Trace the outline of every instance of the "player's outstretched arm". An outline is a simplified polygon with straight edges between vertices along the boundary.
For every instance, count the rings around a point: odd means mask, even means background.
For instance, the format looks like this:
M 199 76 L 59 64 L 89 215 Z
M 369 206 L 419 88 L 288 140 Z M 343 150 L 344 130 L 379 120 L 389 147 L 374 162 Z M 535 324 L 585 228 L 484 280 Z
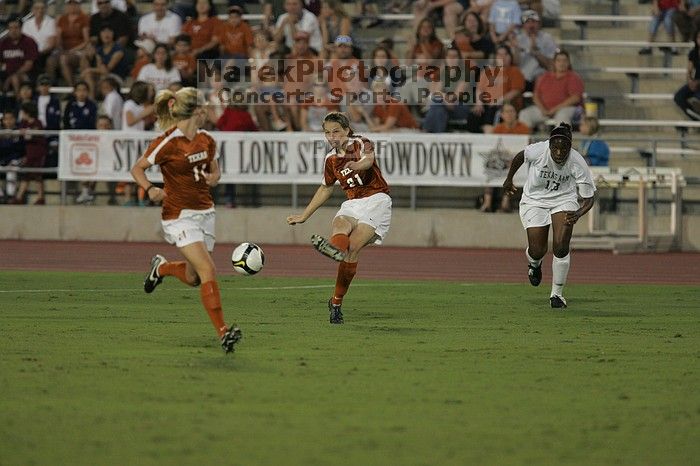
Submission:
M 348 168 L 355 171 L 362 171 L 371 168 L 375 161 L 375 157 L 374 150 L 370 152 L 364 152 L 359 160 L 347 162 L 344 166 L 344 168 Z
M 503 188 L 507 194 L 515 194 L 517 190 L 513 183 L 513 178 L 518 169 L 523 165 L 524 161 L 524 151 L 521 151 L 517 154 L 516 154 L 511 163 L 506 179 L 503 184 Z
M 333 186 L 320 185 L 316 192 L 302 214 L 295 214 L 287 217 L 287 221 L 289 225 L 292 225 L 305 222 L 312 214 L 330 198 L 333 190 Z

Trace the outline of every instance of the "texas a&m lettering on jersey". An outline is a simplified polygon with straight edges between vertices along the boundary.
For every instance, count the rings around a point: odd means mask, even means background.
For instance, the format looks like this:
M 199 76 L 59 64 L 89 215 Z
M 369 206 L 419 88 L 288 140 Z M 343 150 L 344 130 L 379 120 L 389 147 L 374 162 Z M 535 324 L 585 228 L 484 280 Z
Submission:
M 194 139 L 189 140 L 177 127 L 173 127 L 158 138 L 154 139 L 146 151 L 145 155 L 150 163 L 159 165 L 165 184 L 166 197 L 163 202 L 162 217 L 164 221 L 178 218 L 182 210 L 204 210 L 212 208 L 214 204 L 204 174 L 210 172 L 212 161 L 218 158 L 215 141 L 207 131 L 199 129 Z
M 389 193 L 389 188 L 376 162 L 367 170 L 357 171 L 344 167 L 348 162 L 359 160 L 363 155 L 375 151 L 372 142 L 366 138 L 359 136 L 351 136 L 347 143 L 345 153 L 342 157 L 337 153 L 336 149 L 332 149 L 326 156 L 324 166 L 324 175 L 322 183 L 327 186 L 331 186 L 338 180 L 348 199 L 365 198 L 377 193 Z

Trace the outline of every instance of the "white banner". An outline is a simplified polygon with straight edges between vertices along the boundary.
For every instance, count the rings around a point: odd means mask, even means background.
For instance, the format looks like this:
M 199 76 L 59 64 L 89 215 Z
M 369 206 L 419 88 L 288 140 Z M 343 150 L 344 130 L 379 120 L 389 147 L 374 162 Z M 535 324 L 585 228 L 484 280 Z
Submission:
M 528 144 L 528 136 L 459 133 L 439 134 L 415 133 L 379 133 L 366 135 L 374 142 L 377 161 L 389 185 L 444 186 L 501 186 L 512 157 Z M 324 159 L 328 149 L 325 139 L 321 133 L 212 132 L 218 144 L 222 174 L 221 183 L 256 184 L 321 184 Z M 154 132 L 108 131 L 71 131 L 60 132 L 59 176 L 60 180 L 132 181 L 129 171 L 131 167 L 158 134 Z M 149 178 L 156 183 L 162 180 L 156 166 L 149 171 Z M 524 170 L 520 170 L 516 183 L 521 185 L 524 180 Z

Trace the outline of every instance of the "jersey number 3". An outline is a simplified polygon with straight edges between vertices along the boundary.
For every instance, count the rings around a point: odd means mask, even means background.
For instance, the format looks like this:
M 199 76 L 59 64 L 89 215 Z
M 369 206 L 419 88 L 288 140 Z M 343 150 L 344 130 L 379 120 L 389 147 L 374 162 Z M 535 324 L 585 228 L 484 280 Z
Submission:
M 205 179 L 204 175 L 207 165 L 208 164 L 203 164 L 201 165 L 197 165 L 193 166 L 193 169 L 195 182 L 199 182 L 201 178 L 203 180 Z

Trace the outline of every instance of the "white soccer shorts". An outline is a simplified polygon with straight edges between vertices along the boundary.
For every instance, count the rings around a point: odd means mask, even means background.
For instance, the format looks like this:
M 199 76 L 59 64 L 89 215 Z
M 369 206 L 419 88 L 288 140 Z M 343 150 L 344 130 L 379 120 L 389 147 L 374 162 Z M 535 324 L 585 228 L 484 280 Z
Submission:
M 360 223 L 364 223 L 374 228 L 375 233 L 380 238 L 374 242 L 380 245 L 388 233 L 391 221 L 392 201 L 391 197 L 385 193 L 377 193 L 365 198 L 351 199 L 343 202 L 335 217 L 344 216 L 356 219 Z
M 550 208 L 523 203 L 520 204 L 519 211 L 522 224 L 525 229 L 533 227 L 540 227 L 549 225 L 552 223 L 551 216 L 555 213 L 565 211 L 575 211 L 579 209 L 579 204 L 574 201 L 567 201 L 558 206 Z
M 162 220 L 162 226 L 165 240 L 169 243 L 175 245 L 179 248 L 198 242 L 204 242 L 208 251 L 213 251 L 215 243 L 215 210 L 212 208 L 204 211 L 188 210 L 181 211 L 179 218 L 171 220 Z

